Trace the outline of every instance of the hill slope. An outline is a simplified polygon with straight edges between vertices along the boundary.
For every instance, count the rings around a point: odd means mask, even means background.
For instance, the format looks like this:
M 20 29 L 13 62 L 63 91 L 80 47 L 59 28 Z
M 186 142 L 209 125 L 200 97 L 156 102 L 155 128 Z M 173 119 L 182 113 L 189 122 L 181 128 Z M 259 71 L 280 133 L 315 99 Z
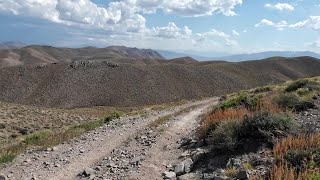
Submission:
M 0 67 L 8 67 L 18 65 L 35 64 L 52 63 L 75 62 L 73 61 L 84 60 L 84 61 L 91 60 L 104 61 L 106 60 L 123 58 L 140 59 L 145 59 L 143 58 L 152 59 L 164 59 L 161 55 L 155 51 L 148 49 L 143 49 L 131 48 L 120 46 L 113 46 L 105 48 L 97 48 L 91 47 L 74 49 L 70 48 L 59 48 L 48 46 L 44 46 L 32 45 L 34 46 L 29 46 L 19 49 L 6 49 L 0 50 Z
M 79 62 L 33 66 L 19 66 L 0 69 L 0 101 L 54 107 L 74 107 L 97 106 L 134 106 L 167 102 L 184 99 L 188 99 L 213 96 L 271 83 L 276 83 L 290 79 L 294 79 L 302 77 L 320 75 L 320 63 L 317 59 L 306 57 L 299 58 L 279 58 L 239 63 L 215 62 L 209 62 L 197 63 L 189 65 L 181 65 L 166 63 L 148 65 L 120 63 L 119 65 L 114 65 L 110 62 Z

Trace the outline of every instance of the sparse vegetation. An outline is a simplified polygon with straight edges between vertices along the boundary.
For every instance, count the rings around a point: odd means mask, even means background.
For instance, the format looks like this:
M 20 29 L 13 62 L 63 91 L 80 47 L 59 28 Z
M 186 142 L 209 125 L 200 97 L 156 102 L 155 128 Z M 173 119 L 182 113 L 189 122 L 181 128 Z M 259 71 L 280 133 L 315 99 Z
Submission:
M 285 84 L 263 87 L 237 93 L 226 96 L 220 106 L 209 114 L 204 118 L 198 132 L 200 138 L 205 138 L 214 152 L 222 152 L 238 150 L 239 143 L 242 146 L 241 142 L 252 139 L 260 141 L 258 143 L 271 144 L 273 147 L 273 155 L 277 159 L 271 171 L 268 179 L 275 180 L 308 180 L 319 179 L 320 169 L 320 137 L 319 133 L 311 134 L 311 132 L 300 131 L 299 124 L 293 120 L 293 114 L 297 111 L 304 111 L 315 107 L 313 100 L 318 99 L 320 88 L 319 78 L 309 78 L 290 82 Z M 248 164 L 243 167 L 249 169 L 254 168 Z
M 294 124 L 292 118 L 290 117 L 286 114 L 282 114 L 272 115 L 273 114 L 267 112 L 263 113 L 260 113 L 260 112 L 255 114 L 255 115 L 251 117 L 245 116 L 243 121 L 239 129 L 239 138 L 253 138 L 257 139 L 264 140 L 267 142 L 271 142 L 273 137 L 274 138 L 281 136 L 281 134 L 287 134 L 291 132 L 294 128 Z
M 14 154 L 8 153 L 6 154 L 4 154 L 0 155 L 0 164 L 2 164 L 10 162 L 14 160 L 15 156 Z
M 81 123 L 83 124 L 68 127 L 55 131 L 50 130 L 46 130 L 35 132 L 31 134 L 21 137 L 21 141 L 15 144 L 5 146 L 0 149 L 0 158 L 2 158 L 0 162 L 4 163 L 12 161 L 9 158 L 13 158 L 27 149 L 27 148 L 32 147 L 45 148 L 55 146 L 71 139 L 80 135 L 85 132 L 91 131 L 98 127 L 102 126 L 103 124 L 108 123 L 115 119 L 120 117 L 119 113 L 113 112 L 108 116 L 102 119 L 97 120 L 89 122 Z
M 237 169 L 234 167 L 230 167 L 226 169 L 225 174 L 226 176 L 231 178 L 235 177 L 237 173 Z

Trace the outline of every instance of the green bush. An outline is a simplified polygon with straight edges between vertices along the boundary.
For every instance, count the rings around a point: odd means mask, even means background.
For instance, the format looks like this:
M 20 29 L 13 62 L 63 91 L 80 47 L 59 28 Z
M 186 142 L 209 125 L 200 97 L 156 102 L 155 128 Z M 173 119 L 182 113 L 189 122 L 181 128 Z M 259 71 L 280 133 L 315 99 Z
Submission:
M 290 150 L 285 154 L 285 158 L 290 164 L 290 165 L 298 169 L 298 170 L 305 169 L 307 167 L 309 160 L 310 162 L 311 153 L 310 151 L 300 150 Z
M 320 166 L 320 149 L 314 150 L 310 149 L 308 150 L 290 150 L 285 154 L 285 158 L 289 163 L 292 166 L 299 170 L 308 168 L 309 169 L 319 168 Z
M 308 82 L 308 80 L 302 79 L 295 81 L 289 84 L 285 90 L 287 92 L 291 92 L 295 91 L 300 88 L 302 88 L 306 86 Z
M 262 86 L 264 87 L 259 87 L 254 90 L 253 92 L 256 93 L 262 93 L 271 91 L 273 89 L 269 86 Z
M 304 88 L 309 90 L 310 91 L 319 90 L 320 87 L 319 86 L 320 84 L 318 82 L 312 81 L 305 79 L 302 79 L 295 81 L 289 84 L 285 90 L 287 92 L 293 92 L 298 90 L 299 89 Z
M 16 155 L 9 153 L 5 153 L 7 154 L 1 154 L 0 157 L 0 164 L 9 163 L 7 162 L 12 162 L 14 159 Z
M 115 119 L 116 119 L 120 118 L 120 114 L 118 112 L 114 112 L 109 116 L 104 118 L 104 123 L 108 123 Z
M 311 91 L 307 88 L 300 88 L 296 90 L 297 94 L 301 96 L 303 96 L 309 94 Z
M 225 109 L 237 107 L 242 106 L 244 106 L 249 109 L 254 109 L 257 107 L 258 103 L 258 102 L 261 97 L 257 95 L 250 95 L 246 93 L 240 93 L 238 94 L 237 94 L 233 97 L 230 98 L 226 100 L 221 104 L 220 108 L 224 110 Z
M 224 121 L 226 122 L 222 122 L 218 125 L 217 125 L 215 129 L 211 131 L 211 132 L 208 139 L 208 143 L 216 150 L 220 151 L 224 151 L 226 150 L 231 151 L 234 149 L 237 142 L 238 138 L 237 130 L 239 125 L 239 122 L 235 121 Z
M 299 96 L 294 93 L 284 93 L 286 94 L 281 94 L 275 97 L 274 100 L 281 108 L 290 109 L 290 110 L 301 111 L 306 110 L 312 108 L 314 108 L 314 106 L 313 102 L 302 100 Z
M 281 133 L 287 133 L 293 130 L 295 126 L 292 119 L 287 115 L 273 115 L 269 113 L 258 113 L 251 117 L 245 117 L 240 127 L 239 132 L 239 138 L 250 138 L 263 139 L 268 140 L 266 141 L 272 140 L 273 137 L 278 137 L 284 134 L 278 134 Z
M 309 180 L 320 180 L 320 173 L 315 173 L 311 175 L 310 175 L 308 179 Z
M 33 145 L 40 146 L 47 143 L 45 142 L 48 141 L 48 137 L 53 133 L 49 131 L 40 131 L 38 132 L 37 132 L 27 136 L 26 137 L 24 141 L 27 145 Z
M 212 129 L 207 138 L 208 144 L 211 145 L 214 151 L 222 152 L 225 151 L 232 151 L 236 149 L 238 145 L 240 145 L 243 140 L 252 139 L 259 139 L 260 142 L 273 143 L 273 138 L 282 137 L 294 131 L 296 127 L 296 125 L 292 119 L 287 115 L 283 114 L 279 115 L 273 115 L 269 113 L 258 113 L 251 117 L 246 117 L 241 121 L 237 120 L 231 121 L 224 121 L 220 122 Z

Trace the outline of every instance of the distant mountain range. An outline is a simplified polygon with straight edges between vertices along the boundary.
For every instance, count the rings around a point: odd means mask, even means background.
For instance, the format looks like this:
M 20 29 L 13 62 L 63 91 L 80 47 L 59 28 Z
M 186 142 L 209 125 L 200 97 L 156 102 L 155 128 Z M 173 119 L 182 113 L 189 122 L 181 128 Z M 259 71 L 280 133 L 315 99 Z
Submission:
M 22 42 L 3 42 L 1 43 L 0 44 L 0 49 L 12 49 L 21 48 L 25 46 L 27 46 L 27 44 Z
M 14 50 L 17 49 L 22 49 L 21 51 L 28 49 L 35 49 L 37 52 L 40 48 L 42 52 L 43 51 L 50 51 L 50 54 L 46 52 L 45 56 L 51 55 L 52 50 L 57 51 L 57 49 L 61 50 L 62 49 L 64 53 L 67 52 L 67 56 L 60 56 L 67 59 L 74 58 L 82 57 L 80 59 L 85 59 L 90 56 L 91 59 L 95 59 L 98 55 L 104 57 L 102 58 L 113 57 L 139 58 L 164 59 L 162 58 L 169 59 L 186 58 L 190 57 L 199 61 L 229 61 L 233 62 L 255 60 L 259 60 L 268 58 L 273 57 L 297 57 L 308 56 L 320 59 L 320 54 L 314 52 L 306 51 L 270 51 L 257 53 L 239 54 L 225 56 L 221 56 L 207 57 L 206 55 L 202 56 L 192 52 L 188 53 L 182 53 L 171 51 L 145 49 L 131 48 L 123 46 L 112 46 L 105 48 L 87 47 L 81 48 L 56 48 L 48 46 L 38 46 L 40 45 L 29 46 L 25 43 L 21 42 L 0 42 L 0 50 L 11 50 L 15 53 L 20 50 Z M 8 58 L 11 59 L 13 54 L 10 53 Z M 50 57 L 50 61 L 55 58 Z M 70 52 L 72 51 L 71 56 L 70 58 Z M 22 54 L 18 53 L 19 57 Z M 69 60 L 62 60 L 65 61 L 71 61 Z M 87 54 L 90 52 L 92 54 Z M 82 58 L 85 56 L 86 58 Z M 76 54 L 76 56 L 73 55 Z
M 270 51 L 257 53 L 247 54 L 237 54 L 228 56 L 214 57 L 207 57 L 190 54 L 179 53 L 175 52 L 167 51 L 157 50 L 162 56 L 168 59 L 184 57 L 191 57 L 200 61 L 204 61 L 219 60 L 236 62 L 239 61 L 258 60 L 265 59 L 271 57 L 295 57 L 308 56 L 320 59 L 320 54 L 314 52 L 306 51 Z
M 195 54 L 181 53 L 171 51 L 157 50 L 155 50 L 159 53 L 165 58 L 168 59 L 173 59 L 185 57 L 191 57 L 197 60 L 201 61 L 212 60 L 212 58 L 203 56 L 193 55 Z
M 125 62 L 129 62 L 133 61 L 137 64 L 147 64 L 158 63 L 157 59 L 165 59 L 159 53 L 150 49 L 144 49 L 130 48 L 122 46 L 112 46 L 105 48 L 86 47 L 84 48 L 59 48 L 48 46 L 33 45 L 31 46 L 26 46 L 22 48 L 6 48 L 0 49 L 0 67 L 7 67 L 19 65 L 38 64 L 62 63 L 78 61 L 102 61 L 111 60 Z
M 286 57 L 288 58 L 293 57 L 297 57 L 308 56 L 320 59 L 320 54 L 308 51 L 269 51 L 267 52 L 256 53 L 248 54 L 241 54 L 233 55 L 229 56 L 219 57 L 214 58 L 214 60 L 218 60 L 235 61 L 240 61 L 259 60 L 264 59 L 272 57 Z

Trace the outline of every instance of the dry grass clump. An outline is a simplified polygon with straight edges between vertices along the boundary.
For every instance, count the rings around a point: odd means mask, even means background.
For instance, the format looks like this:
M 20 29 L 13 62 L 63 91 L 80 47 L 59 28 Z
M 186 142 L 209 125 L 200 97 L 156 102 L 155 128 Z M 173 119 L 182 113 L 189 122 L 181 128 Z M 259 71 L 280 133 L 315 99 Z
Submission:
M 283 158 L 284 154 L 290 150 L 304 150 L 320 148 L 320 133 L 316 133 L 316 134 L 303 135 L 293 136 L 289 136 L 281 140 L 279 143 L 274 146 L 273 151 L 276 156 L 280 158 Z
M 277 144 L 273 148 L 274 155 L 278 158 L 278 162 L 274 166 L 271 171 L 270 176 L 271 180 L 320 180 L 320 158 L 318 153 L 320 152 L 320 132 L 315 134 L 311 134 L 294 136 L 289 136 L 283 139 Z
M 249 110 L 243 107 L 240 108 L 233 108 L 224 110 L 218 109 L 209 114 L 203 121 L 200 126 L 198 131 L 200 136 L 204 138 L 216 125 L 223 121 L 230 121 L 242 119 L 245 115 L 253 114 Z

